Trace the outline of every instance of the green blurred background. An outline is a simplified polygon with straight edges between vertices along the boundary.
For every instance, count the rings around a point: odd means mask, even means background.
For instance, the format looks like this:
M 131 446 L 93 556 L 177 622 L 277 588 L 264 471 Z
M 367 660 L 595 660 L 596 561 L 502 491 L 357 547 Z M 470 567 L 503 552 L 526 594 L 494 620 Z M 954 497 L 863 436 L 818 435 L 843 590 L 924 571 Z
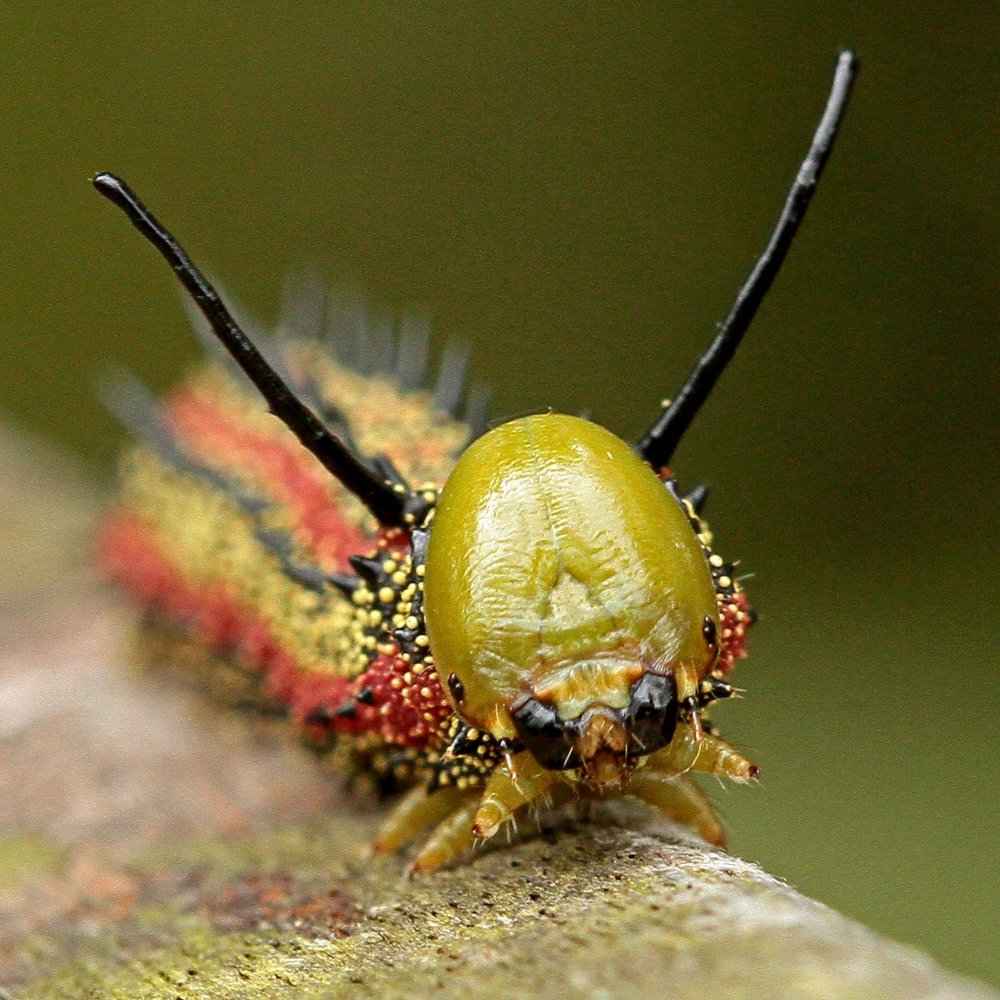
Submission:
M 642 430 L 706 343 L 763 242 L 820 112 L 839 45 L 857 46 L 864 64 L 854 103 L 811 215 L 746 345 L 676 458 L 681 477 L 714 483 L 709 511 L 722 551 L 756 573 L 749 590 L 763 617 L 739 680 L 749 697 L 718 712 L 723 728 L 763 764 L 762 787 L 719 792 L 736 851 L 879 930 L 924 947 L 953 968 L 1000 981 L 997 673 L 994 566 L 997 547 L 996 175 L 992 173 L 996 63 L 991 4 L 879 4 L 168 4 L 4 5 L 0 97 L 3 134 L 0 405 L 5 413 L 84 455 L 107 482 L 119 433 L 92 396 L 92 376 L 107 362 L 126 364 L 159 388 L 197 355 L 166 268 L 86 182 L 97 169 L 120 171 L 248 308 L 273 317 L 285 268 L 307 261 L 365 282 L 375 298 L 397 306 L 425 302 L 440 332 L 472 343 L 475 372 L 493 383 L 499 415 L 548 406 L 592 415 L 626 437 Z

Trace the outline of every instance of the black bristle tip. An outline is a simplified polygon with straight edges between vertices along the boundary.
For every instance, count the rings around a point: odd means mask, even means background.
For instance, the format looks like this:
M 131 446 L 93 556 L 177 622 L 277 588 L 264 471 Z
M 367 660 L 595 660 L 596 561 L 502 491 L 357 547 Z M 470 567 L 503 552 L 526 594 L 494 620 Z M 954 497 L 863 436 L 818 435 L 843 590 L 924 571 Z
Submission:
M 358 691 L 355 695 L 355 701 L 361 704 L 370 705 L 374 703 L 374 693 L 370 687 L 366 686 Z
M 469 430 L 468 444 L 484 434 L 489 427 L 491 395 L 489 388 L 480 382 L 474 382 L 470 389 L 465 404 L 465 410 L 463 418 Z
M 700 515 L 704 509 L 710 490 L 708 484 L 702 483 L 697 485 L 684 496 L 684 500 L 688 502 L 696 513 Z
M 469 357 L 469 352 L 466 345 L 456 342 L 450 342 L 446 347 L 440 363 L 439 373 L 433 394 L 435 408 L 454 416 L 457 412 L 466 390 L 466 375 Z
M 387 577 L 381 563 L 378 560 L 358 555 L 353 555 L 348 558 L 351 565 L 362 579 L 370 585 L 379 585 Z
M 330 586 L 335 588 L 349 598 L 351 598 L 360 585 L 360 579 L 356 576 L 350 574 L 338 573 L 328 574 L 326 579 Z
M 404 317 L 400 325 L 399 343 L 396 361 L 396 375 L 400 388 L 404 392 L 412 391 L 420 387 L 426 374 L 429 342 L 429 323 L 425 316 L 412 314 Z
M 332 723 L 332 717 L 329 710 L 326 706 L 318 706 L 310 711 L 305 717 L 304 721 L 307 725 L 316 726 L 329 727 Z

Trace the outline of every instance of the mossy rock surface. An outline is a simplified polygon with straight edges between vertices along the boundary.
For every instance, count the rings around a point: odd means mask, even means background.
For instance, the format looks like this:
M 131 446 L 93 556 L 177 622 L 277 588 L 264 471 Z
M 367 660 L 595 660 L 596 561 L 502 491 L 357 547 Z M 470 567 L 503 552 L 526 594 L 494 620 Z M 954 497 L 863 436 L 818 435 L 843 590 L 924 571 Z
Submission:
M 0 489 L 0 528 L 11 540 L 0 595 L 0 997 L 519 997 L 986 998 L 990 991 L 952 976 L 913 950 L 887 942 L 767 875 L 626 803 L 603 805 L 591 817 L 552 817 L 515 844 L 497 844 L 467 863 L 412 880 L 405 875 L 406 858 L 370 859 L 365 850 L 382 808 L 344 790 L 342 780 L 295 742 L 278 722 L 221 708 L 173 677 L 135 670 L 128 653 L 130 619 L 88 574 L 81 555 L 87 515 L 97 505 L 71 469 L 28 445 L 0 435 L 0 456 L 8 473 Z M 35 518 L 29 515 L 36 496 L 45 498 Z

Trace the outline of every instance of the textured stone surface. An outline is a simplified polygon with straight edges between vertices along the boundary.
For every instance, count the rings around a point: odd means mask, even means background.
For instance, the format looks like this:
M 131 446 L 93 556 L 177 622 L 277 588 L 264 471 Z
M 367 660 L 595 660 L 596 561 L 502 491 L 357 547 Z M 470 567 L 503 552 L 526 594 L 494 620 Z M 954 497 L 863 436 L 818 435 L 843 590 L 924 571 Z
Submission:
M 343 791 L 342 783 L 273 721 L 218 707 L 173 677 L 149 675 L 129 666 L 129 619 L 88 575 L 80 555 L 87 512 L 95 506 L 72 470 L 29 446 L 1 437 L 0 527 L 7 542 L 0 586 L 0 997 L 489 997 L 506 995 L 560 997 L 965 998 L 993 996 L 984 988 L 952 977 L 915 951 L 891 944 L 747 864 L 653 820 L 637 806 L 603 807 L 592 819 L 552 818 L 539 835 L 485 852 L 472 863 L 414 880 L 404 877 L 404 859 L 367 859 L 364 847 L 379 816 L 378 808 Z

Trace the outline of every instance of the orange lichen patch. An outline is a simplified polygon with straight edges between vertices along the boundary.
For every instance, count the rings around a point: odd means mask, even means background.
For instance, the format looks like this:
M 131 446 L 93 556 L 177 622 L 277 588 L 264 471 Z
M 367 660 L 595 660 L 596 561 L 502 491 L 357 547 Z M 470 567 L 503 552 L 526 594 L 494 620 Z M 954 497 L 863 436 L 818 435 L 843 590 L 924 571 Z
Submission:
M 320 565 L 341 570 L 347 569 L 347 557 L 368 547 L 367 536 L 362 527 L 363 517 L 345 491 L 277 420 L 268 432 L 257 428 L 238 407 L 194 383 L 173 394 L 164 407 L 172 430 L 186 450 L 216 468 L 236 476 L 276 502 L 286 511 L 300 538 Z
M 196 912 L 210 921 L 216 929 L 225 932 L 257 931 L 263 928 L 278 930 L 293 930 L 308 938 L 343 938 L 348 936 L 361 915 L 354 901 L 346 894 L 336 889 L 317 892 L 318 887 L 303 885 L 291 874 L 279 872 L 250 872 L 197 901 Z

